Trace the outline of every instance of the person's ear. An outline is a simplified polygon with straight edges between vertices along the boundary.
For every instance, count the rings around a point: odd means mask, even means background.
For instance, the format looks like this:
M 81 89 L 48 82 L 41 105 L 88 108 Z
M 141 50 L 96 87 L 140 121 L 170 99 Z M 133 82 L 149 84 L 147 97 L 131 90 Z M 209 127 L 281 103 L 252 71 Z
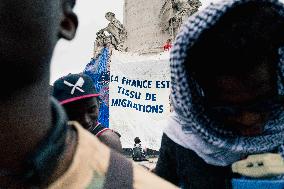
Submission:
M 73 11 L 72 7 L 69 5 L 67 5 L 63 7 L 63 16 L 60 25 L 59 37 L 62 38 L 69 40 L 72 40 L 75 36 L 77 30 L 78 24 L 78 20 L 77 16 Z

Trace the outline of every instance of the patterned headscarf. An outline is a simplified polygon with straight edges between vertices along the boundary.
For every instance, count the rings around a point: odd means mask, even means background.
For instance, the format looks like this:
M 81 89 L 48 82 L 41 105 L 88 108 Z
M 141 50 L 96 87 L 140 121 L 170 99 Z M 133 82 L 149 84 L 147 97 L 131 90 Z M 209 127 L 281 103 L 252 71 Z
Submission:
M 190 17 L 177 37 L 171 53 L 172 102 L 174 107 L 174 112 L 169 120 L 169 124 L 164 133 L 175 142 L 184 147 L 194 151 L 209 164 L 224 166 L 228 165 L 250 154 L 256 154 L 274 151 L 278 151 L 284 156 L 283 148 L 284 140 L 284 113 L 283 109 L 278 109 L 272 112 L 272 118 L 266 123 L 263 135 L 248 137 L 236 135 L 232 131 L 224 130 L 217 126 L 217 123 L 210 119 L 204 112 L 204 108 L 202 105 L 203 93 L 196 81 L 186 70 L 185 65 L 189 50 L 204 31 L 216 24 L 225 13 L 232 9 L 249 2 L 258 3 L 268 3 L 284 17 L 284 5 L 280 2 L 276 0 L 226 0 L 216 3 L 212 3 L 206 8 Z M 284 94 L 283 80 L 284 76 L 284 50 L 280 48 L 279 51 L 281 58 L 278 65 L 278 93 L 282 95 Z

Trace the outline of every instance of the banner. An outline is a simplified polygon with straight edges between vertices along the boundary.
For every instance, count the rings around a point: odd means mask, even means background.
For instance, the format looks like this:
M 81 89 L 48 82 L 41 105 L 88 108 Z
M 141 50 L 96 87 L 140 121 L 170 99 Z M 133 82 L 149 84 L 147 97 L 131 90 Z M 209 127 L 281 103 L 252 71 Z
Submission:
M 110 70 L 109 104 L 110 112 L 110 128 L 120 132 L 123 148 L 132 148 L 134 143 L 134 138 L 139 137 L 145 147 L 155 150 L 159 150 L 163 130 L 166 125 L 166 119 L 170 112 L 169 98 L 170 92 L 170 80 L 169 57 L 169 53 L 167 52 L 161 54 L 149 56 L 129 55 L 131 54 L 121 53 L 114 51 L 111 57 Z

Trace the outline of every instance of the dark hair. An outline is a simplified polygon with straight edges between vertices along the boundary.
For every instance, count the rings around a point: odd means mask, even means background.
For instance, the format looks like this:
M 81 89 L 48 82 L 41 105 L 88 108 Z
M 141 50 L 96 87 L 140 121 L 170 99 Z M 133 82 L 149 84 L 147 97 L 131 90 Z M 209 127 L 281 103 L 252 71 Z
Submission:
M 224 14 L 222 18 L 211 28 L 205 31 L 188 51 L 188 58 L 186 64 L 186 68 L 195 74 L 198 78 L 219 76 L 224 75 L 241 75 L 249 72 L 258 66 L 264 63 L 275 64 L 279 61 L 278 48 L 284 43 L 284 19 L 274 7 L 268 2 L 263 3 L 251 2 L 246 4 L 237 6 L 228 12 Z
M 136 145 L 137 144 L 141 142 L 141 141 L 139 137 L 135 137 L 134 141 Z

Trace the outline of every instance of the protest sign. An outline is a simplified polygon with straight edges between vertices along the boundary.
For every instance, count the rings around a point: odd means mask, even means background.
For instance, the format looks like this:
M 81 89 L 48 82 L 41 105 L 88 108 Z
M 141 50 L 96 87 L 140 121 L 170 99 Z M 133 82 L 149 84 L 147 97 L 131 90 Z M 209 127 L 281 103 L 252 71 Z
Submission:
M 158 150 L 161 142 L 162 131 L 166 124 L 166 119 L 170 111 L 169 101 L 170 87 L 169 54 L 165 53 L 157 55 L 150 56 L 126 55 L 115 51 L 111 57 L 110 72 L 110 82 L 109 93 L 110 97 L 109 101 L 110 113 L 110 128 L 111 128 L 117 131 L 122 135 L 121 140 L 124 148 L 133 148 L 134 138 L 138 136 L 145 147 Z

